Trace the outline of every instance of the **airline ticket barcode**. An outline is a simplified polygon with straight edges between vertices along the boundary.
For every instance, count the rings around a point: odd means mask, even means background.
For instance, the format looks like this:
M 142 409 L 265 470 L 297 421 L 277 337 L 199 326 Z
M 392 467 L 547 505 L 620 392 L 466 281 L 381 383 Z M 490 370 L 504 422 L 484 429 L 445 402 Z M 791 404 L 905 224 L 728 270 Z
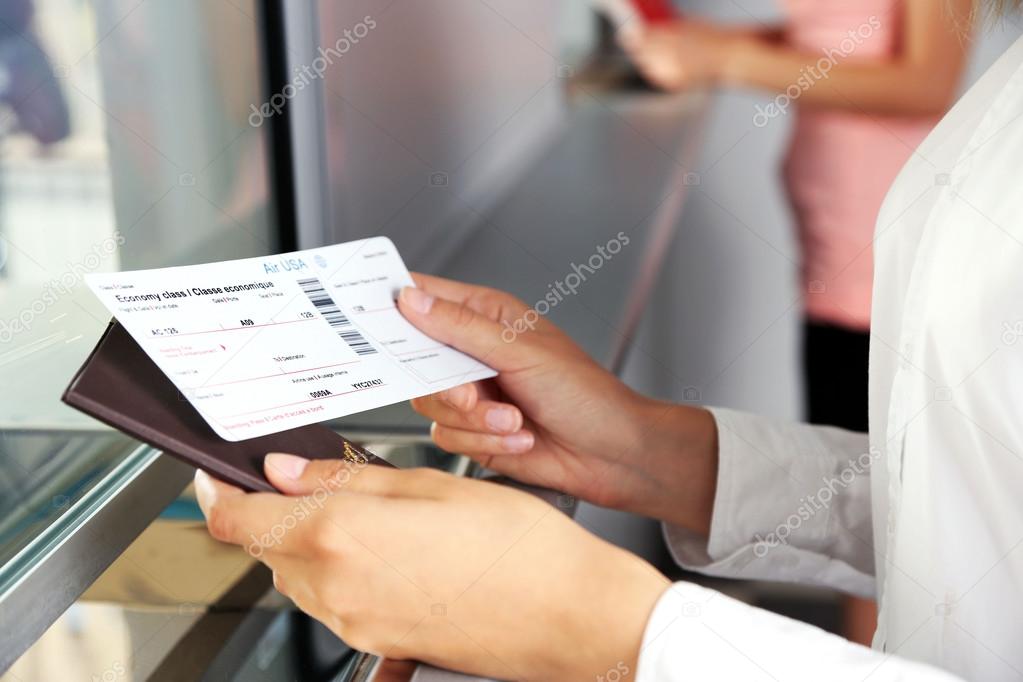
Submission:
M 298 283 L 310 301 L 336 332 L 348 345 L 354 351 L 361 356 L 376 354 L 377 350 L 372 346 L 352 324 L 348 317 L 343 313 L 331 297 L 323 287 L 318 278 L 298 280 Z

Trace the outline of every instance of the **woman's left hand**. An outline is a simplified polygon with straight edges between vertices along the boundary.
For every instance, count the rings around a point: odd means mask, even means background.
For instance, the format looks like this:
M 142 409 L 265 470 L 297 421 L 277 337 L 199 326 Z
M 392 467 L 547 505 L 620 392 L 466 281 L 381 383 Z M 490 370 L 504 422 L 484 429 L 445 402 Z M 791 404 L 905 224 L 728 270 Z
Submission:
M 239 545 L 272 569 L 277 589 L 355 648 L 390 658 L 413 659 L 473 674 L 520 680 L 594 679 L 621 664 L 634 671 L 646 620 L 669 582 L 646 562 L 590 534 L 553 507 L 525 493 L 491 483 L 460 478 L 430 470 L 398 470 L 337 460 L 313 461 L 276 453 L 265 458 L 266 476 L 283 494 L 247 493 L 197 471 L 195 488 L 211 534 L 219 540 Z

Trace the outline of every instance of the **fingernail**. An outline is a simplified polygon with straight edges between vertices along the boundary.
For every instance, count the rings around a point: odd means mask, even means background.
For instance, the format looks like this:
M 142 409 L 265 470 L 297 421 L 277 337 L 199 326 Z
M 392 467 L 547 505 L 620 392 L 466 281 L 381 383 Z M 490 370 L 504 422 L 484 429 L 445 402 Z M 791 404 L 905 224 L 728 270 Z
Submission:
M 266 456 L 265 463 L 267 467 L 272 469 L 287 478 L 293 480 L 299 479 L 302 475 L 309 463 L 309 460 L 295 455 L 279 453 L 271 453 Z
M 214 502 L 216 495 L 216 488 L 213 483 L 212 478 L 203 470 L 197 468 L 194 478 L 194 486 L 197 499 L 204 511 L 208 505 Z
M 497 432 L 506 433 L 516 431 L 519 426 L 516 411 L 510 408 L 504 407 L 499 407 L 488 410 L 485 416 L 485 421 L 489 429 Z
M 428 314 L 430 311 L 435 300 L 433 296 L 427 294 L 420 289 L 415 287 L 404 287 L 401 292 L 401 297 L 409 307 L 422 314 Z
M 524 431 L 506 436 L 502 439 L 503 447 L 510 452 L 524 452 L 529 450 L 533 446 L 534 440 L 532 433 Z
M 467 385 L 460 385 L 447 390 L 441 396 L 444 401 L 459 410 L 469 410 L 472 406 L 472 389 Z

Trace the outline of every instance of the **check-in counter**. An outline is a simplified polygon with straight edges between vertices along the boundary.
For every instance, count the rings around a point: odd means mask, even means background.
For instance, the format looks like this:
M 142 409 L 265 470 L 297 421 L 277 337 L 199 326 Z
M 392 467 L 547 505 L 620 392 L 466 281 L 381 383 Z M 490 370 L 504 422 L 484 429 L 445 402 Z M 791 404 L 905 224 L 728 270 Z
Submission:
M 0 667 L 14 679 L 29 679 L 70 653 L 43 638 L 26 659 L 17 660 L 50 627 L 75 630 L 61 614 L 84 594 L 93 603 L 120 604 L 128 615 L 110 615 L 105 633 L 120 653 L 88 662 L 96 676 L 128 670 L 133 679 L 289 679 L 317 660 L 333 660 L 335 679 L 398 679 L 412 669 L 384 670 L 380 661 L 350 651 L 274 597 L 267 571 L 239 551 L 216 545 L 202 530 L 193 501 L 180 495 L 190 479 L 190 468 L 58 406 L 59 392 L 101 331 L 106 315 L 79 291 L 56 302 L 28 331 L 0 349 L 0 384 L 9 387 L 2 411 L 3 522 L 0 526 Z M 407 166 L 351 139 L 351 127 L 330 128 L 330 107 L 323 104 L 324 155 L 315 160 L 323 192 L 310 195 L 294 188 L 292 209 L 321 223 L 298 226 L 298 245 L 363 236 L 341 218 L 341 208 L 359 216 L 358 229 L 392 235 L 409 249 L 411 264 L 442 275 L 512 291 L 569 332 L 588 352 L 620 372 L 680 222 L 707 102 L 703 96 L 660 96 L 619 75 L 619 64 L 546 54 L 533 57 L 552 74 L 544 87 L 553 99 L 531 135 L 516 127 L 515 110 L 503 113 L 487 135 L 474 131 L 488 153 L 464 166 L 409 175 Z M 272 224 L 284 208 L 278 193 L 287 179 L 270 171 L 282 129 L 252 128 L 239 104 L 252 95 L 214 87 L 222 75 L 257 63 L 211 45 L 213 30 L 177 46 L 183 61 L 170 68 L 143 49 L 118 84 L 66 83 L 81 109 L 105 122 L 115 221 L 135 234 L 109 267 L 142 267 L 274 251 L 282 243 Z M 262 20 L 257 3 L 242 3 L 226 14 L 190 2 L 131 10 L 114 1 L 98 3 L 99 35 L 109 34 L 93 53 L 98 73 L 160 25 L 169 30 L 160 47 L 172 50 L 172 32 L 196 21 L 217 24 L 223 37 L 247 31 Z M 331 425 L 399 465 L 438 467 L 459 475 L 483 475 L 466 460 L 428 445 L 428 425 L 404 404 L 340 419 Z M 39 284 L 0 280 L 2 320 L 16 318 Z M 538 16 L 505 4 L 497 20 L 521 40 L 537 41 Z M 419 183 L 403 204 L 378 195 L 352 200 L 362 190 Z M 194 87 L 202 102 L 178 101 L 153 90 Z M 401 141 L 403 135 L 381 122 L 376 143 Z M 163 72 L 159 86 L 144 83 L 146 63 Z M 436 122 L 450 141 L 458 139 L 458 121 Z M 359 106 L 358 97 L 343 89 L 346 115 Z M 224 39 L 240 50 L 253 50 L 251 39 Z M 424 71 L 421 97 L 438 96 Z M 29 264 L 36 241 L 13 261 Z M 27 244 L 37 236 L 7 233 L 9 240 Z M 199 126 L 191 137 L 170 124 Z M 26 210 L 43 212 L 46 193 Z M 217 57 L 211 74 L 202 57 Z M 524 3 L 541 13 L 546 3 Z M 310 177 L 292 162 L 296 176 Z M 130 90 L 144 87 L 141 101 Z

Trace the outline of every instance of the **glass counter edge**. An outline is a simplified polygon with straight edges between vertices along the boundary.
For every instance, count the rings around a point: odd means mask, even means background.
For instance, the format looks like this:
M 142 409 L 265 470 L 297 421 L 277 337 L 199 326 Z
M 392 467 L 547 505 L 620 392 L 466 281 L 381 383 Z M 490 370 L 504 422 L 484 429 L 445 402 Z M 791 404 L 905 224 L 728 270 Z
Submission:
M 161 451 L 144 444 L 139 444 L 133 449 L 111 470 L 49 526 L 14 555 L 10 560 L 0 567 L 0 604 L 26 580 L 33 570 L 55 554 L 66 541 L 87 526 L 91 519 L 112 499 L 135 481 L 137 477 L 162 455 Z

